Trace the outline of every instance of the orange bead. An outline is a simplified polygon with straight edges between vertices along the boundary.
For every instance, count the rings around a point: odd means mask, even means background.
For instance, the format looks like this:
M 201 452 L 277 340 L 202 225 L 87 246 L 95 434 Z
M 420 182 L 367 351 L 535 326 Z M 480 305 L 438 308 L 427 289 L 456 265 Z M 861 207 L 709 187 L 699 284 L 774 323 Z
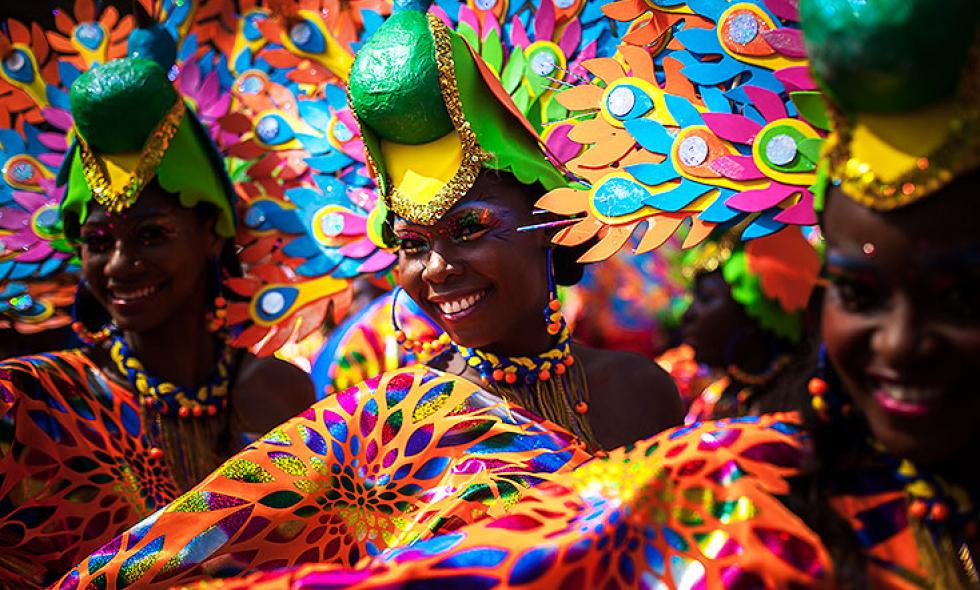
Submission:
M 566 366 L 563 364 L 556 364 L 554 368 L 554 370 L 555 374 L 560 375 L 558 376 L 563 375 L 566 371 Z
M 196 417 L 200 417 L 203 415 L 204 411 L 202 407 L 198 405 L 195 405 L 192 410 L 193 415 Z
M 550 372 L 547 370 L 543 370 L 539 372 L 538 377 L 540 381 L 546 381 L 550 380 L 551 376 Z
M 808 390 L 811 395 L 821 395 L 825 394 L 828 389 L 828 385 L 826 381 L 822 379 L 818 378 L 812 378 L 808 383 Z
M 178 411 L 178 415 L 182 418 L 186 418 L 190 416 L 190 409 L 187 407 L 181 407 Z
M 219 296 L 215 298 L 214 303 L 216 307 L 224 307 L 227 305 L 227 301 L 224 297 L 220 296 Z
M 945 521 L 949 516 L 949 507 L 943 502 L 936 502 L 932 507 L 930 511 L 930 516 L 932 520 L 939 522 Z
M 148 454 L 151 459 L 158 459 L 162 457 L 163 453 L 162 449 L 156 447 L 152 447 L 148 449 Z
M 547 332 L 551 335 L 557 335 L 561 328 L 560 324 L 554 323 L 550 323 L 547 327 Z
M 506 374 L 504 379 L 507 384 L 514 384 L 517 380 L 517 375 L 514 373 L 506 373 Z
M 561 307 L 561 302 L 557 299 L 552 299 L 549 303 L 549 308 L 553 311 L 558 311 Z
M 504 379 L 505 375 L 504 371 L 500 369 L 496 369 L 495 371 L 494 369 L 492 376 L 494 381 L 500 381 Z
M 575 410 L 577 414 L 583 415 L 588 412 L 588 404 L 583 401 L 579 402 L 575 405 Z
M 207 414 L 212 417 L 217 415 L 218 411 L 217 407 L 213 406 L 208 406 L 207 410 Z
M 574 358 L 570 355 L 568 356 L 567 356 L 563 359 L 563 363 L 567 366 L 572 366 L 575 362 Z
M 921 500 L 914 500 L 909 506 L 908 511 L 909 515 L 913 518 L 920 520 L 925 517 L 927 510 L 927 506 L 925 502 Z

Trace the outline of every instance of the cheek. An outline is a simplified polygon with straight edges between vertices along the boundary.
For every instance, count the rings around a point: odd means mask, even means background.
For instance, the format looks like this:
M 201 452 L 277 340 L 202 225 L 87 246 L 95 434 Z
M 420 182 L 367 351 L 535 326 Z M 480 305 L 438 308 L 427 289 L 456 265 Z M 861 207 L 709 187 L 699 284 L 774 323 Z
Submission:
M 824 299 L 821 328 L 822 337 L 828 357 L 845 383 L 859 380 L 871 352 L 870 346 L 871 326 L 860 317 L 846 311 L 829 295 Z
M 400 253 L 398 267 L 398 283 L 403 290 L 418 303 L 421 299 L 424 283 L 422 279 L 423 264 L 419 261 Z

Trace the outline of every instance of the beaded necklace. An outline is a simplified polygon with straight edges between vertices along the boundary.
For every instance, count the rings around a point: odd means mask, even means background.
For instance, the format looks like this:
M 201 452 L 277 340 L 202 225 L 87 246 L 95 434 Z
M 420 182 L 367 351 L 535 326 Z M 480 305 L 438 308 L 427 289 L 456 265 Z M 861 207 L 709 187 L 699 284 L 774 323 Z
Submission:
M 148 373 L 140 361 L 133 354 L 121 334 L 115 333 L 111 336 L 110 355 L 120 373 L 126 376 L 129 382 L 136 390 L 144 407 L 158 414 L 183 418 L 214 416 L 227 407 L 227 400 L 230 370 L 234 357 L 234 349 L 222 344 L 221 355 L 214 372 L 207 383 L 192 391 L 155 377 Z
M 147 436 L 151 445 L 148 451 L 150 457 L 164 457 L 172 475 L 184 491 L 188 489 L 214 470 L 232 449 L 228 447 L 230 431 L 230 417 L 227 411 L 232 368 L 235 361 L 235 349 L 221 342 L 220 358 L 208 383 L 192 391 L 157 378 L 149 374 L 118 332 L 114 331 L 110 342 L 109 353 L 119 372 L 124 375 L 137 394 L 143 413 Z
M 948 482 L 943 478 L 920 468 L 907 459 L 898 459 L 887 453 L 879 443 L 871 441 L 871 445 L 894 470 L 897 480 L 904 484 L 908 505 L 907 512 L 911 528 L 923 562 L 936 588 L 971 588 L 980 584 L 976 563 L 969 544 L 977 536 L 980 511 L 969 491 Z
M 588 407 L 588 389 L 586 376 L 580 364 L 576 363 L 571 351 L 571 335 L 563 319 L 559 319 L 560 325 L 555 346 L 541 354 L 528 357 L 512 357 L 502 356 L 453 343 L 454 347 L 469 365 L 477 370 L 484 384 L 506 400 L 513 402 L 538 415 L 565 428 L 574 434 L 592 451 L 600 450 L 587 417 Z

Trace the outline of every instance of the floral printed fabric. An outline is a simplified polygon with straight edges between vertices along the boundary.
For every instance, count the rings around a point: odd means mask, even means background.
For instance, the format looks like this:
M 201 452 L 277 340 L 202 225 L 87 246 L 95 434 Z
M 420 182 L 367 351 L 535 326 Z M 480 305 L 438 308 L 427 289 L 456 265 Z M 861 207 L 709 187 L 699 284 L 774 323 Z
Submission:
M 793 413 L 710 422 L 677 429 L 588 462 L 560 482 L 547 482 L 529 491 L 509 514 L 497 520 L 484 520 L 449 533 L 387 552 L 383 557 L 364 561 L 356 570 L 320 564 L 252 574 L 241 579 L 203 582 L 196 588 L 245 589 L 381 589 L 416 588 L 470 590 L 495 588 L 546 589 L 765 589 L 833 588 L 834 575 L 828 552 L 818 538 L 782 501 L 789 490 L 789 478 L 798 473 L 806 436 Z M 870 587 L 899 590 L 930 587 L 921 569 L 904 515 L 904 497 L 900 488 L 884 470 L 855 477 L 832 503 L 849 518 L 869 554 Z
M 363 557 L 484 518 L 502 516 L 534 485 L 569 472 L 589 456 L 565 433 L 530 416 L 463 379 L 419 366 L 391 372 L 323 400 L 233 457 L 198 486 L 93 553 L 61 581 L 57 588 L 162 588 L 203 578 L 317 562 L 353 565 Z
M 109 380 L 80 349 L 9 360 L 0 364 L 0 587 L 35 588 L 50 584 L 72 567 L 77 561 L 177 496 L 179 491 L 162 458 L 151 454 L 133 393 Z

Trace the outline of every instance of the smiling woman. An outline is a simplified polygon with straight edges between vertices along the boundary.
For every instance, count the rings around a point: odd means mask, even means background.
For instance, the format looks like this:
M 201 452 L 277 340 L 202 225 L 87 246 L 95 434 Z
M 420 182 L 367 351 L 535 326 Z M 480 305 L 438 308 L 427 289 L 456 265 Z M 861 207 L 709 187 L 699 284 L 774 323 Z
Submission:
M 241 273 L 232 243 L 235 229 L 232 186 L 204 130 L 168 80 L 164 66 L 146 59 L 131 57 L 110 61 L 77 77 L 70 95 L 77 139 L 62 169 L 61 180 L 67 184 L 62 209 L 66 236 L 77 246 L 83 272 L 75 303 L 75 328 L 85 347 L 8 360 L 0 364 L 0 572 L 0 586 L 33 587 L 50 584 L 85 555 L 192 486 L 250 440 L 303 409 L 313 400 L 312 384 L 302 372 L 281 361 L 257 358 L 228 346 L 216 320 L 223 312 L 223 280 Z M 268 395 L 274 383 L 278 395 Z
M 549 243 L 554 231 L 527 229 L 557 220 L 536 215 L 534 205 L 547 191 L 572 184 L 566 172 L 556 164 L 528 121 L 518 112 L 494 75 L 459 36 L 451 33 L 440 20 L 411 9 L 399 12 L 386 24 L 394 34 L 367 43 L 357 56 L 350 78 L 351 105 L 361 123 L 368 159 L 376 174 L 383 203 L 384 227 L 378 232 L 399 248 L 400 285 L 444 330 L 453 344 L 429 363 L 432 367 L 455 373 L 571 431 L 593 450 L 608 449 L 652 434 L 681 421 L 681 406 L 674 384 L 662 369 L 637 354 L 589 349 L 572 342 L 560 312 L 555 284 L 574 284 L 582 275 L 569 250 Z

